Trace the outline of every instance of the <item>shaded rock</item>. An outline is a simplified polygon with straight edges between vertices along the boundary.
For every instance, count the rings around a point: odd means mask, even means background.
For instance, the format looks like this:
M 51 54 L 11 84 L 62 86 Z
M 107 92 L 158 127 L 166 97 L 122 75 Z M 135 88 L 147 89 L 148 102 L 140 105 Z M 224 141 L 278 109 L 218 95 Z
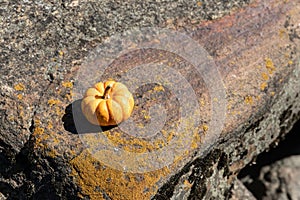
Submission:
M 263 180 L 270 176 L 266 175 L 271 171 L 265 173 L 265 169 L 269 169 L 277 163 L 282 163 L 286 159 L 296 156 L 300 154 L 299 142 L 300 136 L 299 137 L 300 120 L 294 126 L 290 133 L 285 136 L 283 141 L 274 144 L 273 148 L 259 155 L 251 165 L 251 163 L 246 167 L 239 172 L 239 178 L 245 185 L 255 196 L 258 199 L 263 199 L 267 193 L 270 193 L 270 189 L 268 186 L 272 184 L 264 184 L 268 180 Z M 262 176 L 263 173 L 267 176 Z M 272 179 L 278 178 L 273 177 Z
M 240 199 L 249 200 L 256 200 L 256 199 L 250 191 L 245 186 L 240 180 L 236 180 L 233 185 L 232 192 L 231 190 L 232 194 L 232 197 L 231 195 L 230 200 L 242 200 Z
M 275 163 L 269 166 L 266 166 L 262 168 L 259 179 L 262 183 L 266 189 L 265 194 L 261 199 L 278 199 L 282 200 L 295 199 L 300 199 L 300 190 L 299 192 L 300 184 L 300 156 L 292 156 L 287 158 L 286 158 Z

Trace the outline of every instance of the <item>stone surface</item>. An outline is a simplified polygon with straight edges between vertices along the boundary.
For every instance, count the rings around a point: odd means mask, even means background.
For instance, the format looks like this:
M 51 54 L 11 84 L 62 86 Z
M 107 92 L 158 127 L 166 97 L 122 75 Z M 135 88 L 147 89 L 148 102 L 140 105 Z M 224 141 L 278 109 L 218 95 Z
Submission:
M 256 199 L 253 195 L 243 184 L 240 180 L 236 180 L 234 183 L 232 190 L 232 197 L 231 195 L 230 200 L 242 200 L 240 199 L 249 200 L 256 200 Z
M 263 184 L 266 189 L 266 192 L 262 199 L 276 199 L 281 200 L 296 199 L 300 199 L 300 190 L 299 192 L 300 184 L 300 156 L 292 156 L 287 158 L 286 158 L 275 163 L 270 166 L 263 167 L 261 171 L 259 179 Z
M 299 186 L 297 187 L 299 177 L 297 175 L 299 170 L 297 165 L 298 163 L 300 151 L 299 144 L 300 134 L 299 136 L 300 124 L 299 120 L 293 127 L 289 134 L 284 137 L 284 140 L 275 145 L 274 147 L 258 156 L 254 163 L 248 165 L 248 166 L 241 170 L 238 177 L 244 184 L 253 194 L 258 199 L 272 199 L 285 198 L 298 199 L 296 198 L 292 198 L 291 193 L 295 191 L 288 189 L 290 188 L 296 188 L 296 193 L 298 193 Z M 292 171 L 292 178 L 288 177 L 288 171 Z
M 58 2 L 50 1 L 33 3 L 8 1 L 1 2 L 1 53 L 0 58 L 1 88 L 0 110 L 1 114 L 0 135 L 0 191 L 2 196 L 13 199 L 170 199 L 223 199 L 230 196 L 230 189 L 237 172 L 258 154 L 266 149 L 281 136 L 288 132 L 294 122 L 299 118 L 300 103 L 299 60 L 300 37 L 299 16 L 299 1 L 277 1 L 261 2 L 235 1 L 226 2 L 220 1 L 165 1 L 140 3 L 108 1 L 75 1 Z M 190 36 L 206 49 L 217 65 L 226 90 L 227 109 L 225 126 L 220 137 L 213 132 L 205 135 L 206 130 L 212 130 L 216 127 L 205 127 L 209 122 L 210 105 L 222 99 L 212 99 L 202 79 L 193 74 L 191 64 L 173 53 L 150 50 L 140 52 L 136 51 L 120 58 L 110 66 L 105 73 L 106 77 L 118 78 L 123 75 L 124 71 L 144 62 L 169 64 L 175 69 L 181 72 L 193 87 L 200 102 L 204 101 L 202 125 L 194 129 L 196 141 L 191 151 L 182 153 L 172 165 L 155 171 L 144 173 L 130 173 L 105 166 L 88 151 L 77 133 L 72 114 L 79 107 L 80 99 L 71 98 L 78 79 L 78 74 L 90 52 L 106 38 L 116 33 L 136 27 L 165 27 L 182 31 Z M 143 124 L 147 123 L 146 113 L 154 100 L 160 101 L 169 108 L 169 120 L 166 124 L 166 131 L 171 130 L 177 119 L 177 102 L 167 89 L 163 90 L 155 85 L 141 87 L 134 95 L 139 104 L 132 118 Z M 125 148 L 137 148 L 127 137 L 118 135 L 119 127 L 114 127 L 103 132 L 112 141 Z M 142 149 L 160 148 L 144 142 L 136 145 Z M 93 135 L 85 134 L 90 138 L 89 142 L 98 141 Z

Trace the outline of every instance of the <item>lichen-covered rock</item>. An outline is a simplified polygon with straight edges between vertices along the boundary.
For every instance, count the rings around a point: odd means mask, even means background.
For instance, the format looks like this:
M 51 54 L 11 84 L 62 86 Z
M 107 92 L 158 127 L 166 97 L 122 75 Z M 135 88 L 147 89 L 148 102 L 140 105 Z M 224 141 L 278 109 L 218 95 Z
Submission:
M 103 1 L 75 1 L 69 2 L 48 2 L 32 4 L 3 1 L 0 6 L 3 18 L 0 31 L 2 52 L 1 57 L 1 88 L 0 110 L 1 114 L 0 137 L 0 193 L 4 198 L 19 199 L 207 199 L 223 199 L 230 196 L 230 189 L 237 173 L 258 154 L 266 149 L 282 135 L 288 132 L 294 122 L 299 118 L 300 104 L 300 71 L 299 62 L 300 38 L 299 19 L 300 7 L 298 1 L 280 1 L 274 0 L 266 2 L 255 1 L 248 5 L 236 10 L 249 1 L 211 1 L 214 3 L 190 1 L 181 2 L 173 1 L 136 3 Z M 202 113 L 200 123 L 194 130 L 188 129 L 179 134 L 171 132 L 181 118 L 187 124 L 194 122 L 186 116 L 179 118 L 181 99 L 175 99 L 171 89 L 156 83 L 142 86 L 133 94 L 137 105 L 131 117 L 141 128 L 151 122 L 151 116 L 162 116 L 164 111 L 149 113 L 149 108 L 158 101 L 167 108 L 168 113 L 164 127 L 160 131 L 166 140 L 156 140 L 150 137 L 142 140 L 122 134 L 122 127 L 111 127 L 96 135 L 90 134 L 100 129 L 93 126 L 77 128 L 75 124 L 76 119 L 86 123 L 80 112 L 80 99 L 76 99 L 79 76 L 85 76 L 80 70 L 89 53 L 108 36 L 136 27 L 156 26 L 182 30 L 206 50 L 215 62 L 226 91 L 224 99 L 212 98 L 203 77 L 196 77 L 192 64 L 183 58 L 171 52 L 149 49 L 133 51 L 121 57 L 110 65 L 102 77 L 118 79 L 135 66 L 147 63 L 161 63 L 180 72 L 194 89 Z M 174 162 L 156 170 L 140 173 L 112 168 L 96 158 L 93 147 L 99 147 L 98 142 L 103 142 L 99 135 L 104 136 L 119 148 L 139 154 L 158 150 L 168 145 L 174 139 L 179 138 L 178 146 L 187 132 L 193 132 L 190 150 L 182 152 L 173 147 Z M 211 106 L 226 99 L 226 119 L 221 136 L 212 131 L 215 127 L 209 126 Z M 120 161 L 127 163 L 135 160 L 134 156 Z M 188 89 L 187 85 L 180 84 L 181 93 Z M 144 163 L 149 163 L 153 157 L 145 157 Z M 111 161 L 116 161 L 112 155 L 106 154 Z M 191 101 L 185 104 L 192 105 Z

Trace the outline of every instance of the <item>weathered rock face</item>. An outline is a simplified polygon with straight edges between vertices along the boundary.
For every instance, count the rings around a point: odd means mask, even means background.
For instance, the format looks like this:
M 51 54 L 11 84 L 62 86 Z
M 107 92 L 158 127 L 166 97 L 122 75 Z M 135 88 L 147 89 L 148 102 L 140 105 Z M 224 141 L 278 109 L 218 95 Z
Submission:
M 293 128 L 276 147 L 258 155 L 255 161 L 255 164 L 250 164 L 246 167 L 241 170 L 238 177 L 245 186 L 250 190 L 257 199 L 297 199 L 299 194 L 299 157 L 300 151 L 299 144 L 300 134 L 299 136 L 300 124 L 299 120 L 293 127 Z M 239 189 L 240 184 L 236 184 L 236 188 Z M 239 194 L 238 192 L 235 193 Z
M 248 1 L 233 1 L 226 3 L 222 1 L 198 2 L 191 1 L 179 2 L 168 1 L 157 3 L 149 2 L 142 4 L 136 3 L 103 1 L 99 2 L 37 2 L 33 4 L 8 2 L 1 3 L 2 20 L 1 39 L 1 53 L 0 146 L 0 198 L 21 199 L 214 199 L 223 199 L 229 197 L 231 187 L 237 173 L 257 155 L 288 132 L 294 122 L 300 118 L 300 67 L 299 63 L 300 37 L 300 1 L 280 1 L 274 0 L 267 2 L 253 2 L 240 9 Z M 100 132 L 98 127 L 91 126 L 79 130 L 75 120 L 85 123 L 79 109 L 80 101 L 78 87 L 84 77 L 94 73 L 95 80 L 100 72 L 81 73 L 89 52 L 95 52 L 94 47 L 102 43 L 104 38 L 137 26 L 140 27 L 151 26 L 165 27 L 182 31 L 209 53 L 209 60 L 213 60 L 220 76 L 225 96 L 214 96 L 207 80 L 214 80 L 213 69 L 205 68 L 201 77 L 197 74 L 192 62 L 173 52 L 167 52 L 160 49 L 137 49 L 116 59 L 103 73 L 103 78 L 123 79 L 127 72 L 142 64 L 161 63 L 180 73 L 191 86 L 196 96 L 202 115 L 196 127 L 189 126 L 187 130 L 178 133 L 173 131 L 182 118 L 185 123 L 190 123 L 189 115 L 180 117 L 180 98 L 176 99 L 170 88 L 161 84 L 147 84 L 137 89 L 134 94 L 136 105 L 132 119 L 143 128 L 150 122 L 149 108 L 158 102 L 166 107 L 168 112 L 167 120 L 159 133 L 165 137 L 164 142 L 157 137 L 146 137 L 141 139 L 123 134 L 120 127 L 111 127 Z M 97 158 L 104 155 L 107 161 L 130 163 L 136 158 L 117 160 L 113 154 L 101 154 L 105 149 L 98 149 L 104 135 L 117 149 L 121 149 L 138 154 L 159 151 L 177 139 L 178 145 L 192 131 L 190 148 L 183 152 L 175 147 L 170 148 L 172 154 L 161 154 L 167 157 L 174 157 L 172 163 L 153 171 L 135 172 L 111 167 Z M 219 136 L 213 122 L 214 105 L 218 105 L 226 102 L 226 109 L 219 118 L 225 117 L 224 128 Z M 145 156 L 140 164 L 149 164 L 152 160 Z M 163 41 L 155 39 L 148 43 L 154 45 Z M 188 86 L 177 83 L 185 92 Z M 192 102 L 185 102 L 188 108 L 192 106 Z M 94 80 L 86 79 L 87 85 Z M 183 45 L 177 45 L 180 50 Z M 187 52 L 190 46 L 186 46 Z
M 299 199 L 300 197 L 299 189 L 300 187 L 299 176 L 300 178 L 299 169 L 300 167 L 299 156 L 292 156 L 290 157 L 275 163 L 271 166 L 267 166 L 263 168 L 260 175 L 260 179 L 264 185 L 267 189 L 264 199 Z

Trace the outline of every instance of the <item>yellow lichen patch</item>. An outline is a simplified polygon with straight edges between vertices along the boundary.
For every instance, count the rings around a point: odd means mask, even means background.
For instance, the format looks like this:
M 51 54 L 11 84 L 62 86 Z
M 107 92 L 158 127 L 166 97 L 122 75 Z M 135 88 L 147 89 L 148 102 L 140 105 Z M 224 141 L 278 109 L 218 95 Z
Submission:
M 174 135 L 174 132 L 170 132 L 166 138 L 167 140 L 167 142 L 169 142 L 173 139 Z
M 103 165 L 90 154 L 86 150 L 79 155 L 70 162 L 72 169 L 71 176 L 73 176 L 77 184 L 81 189 L 79 194 L 80 198 L 85 196 L 92 200 L 103 199 L 103 195 L 101 191 L 103 191 L 112 199 L 132 200 L 133 199 L 150 199 L 151 196 L 156 193 L 157 187 L 157 183 L 170 173 L 166 167 L 156 171 L 144 173 L 128 173 L 116 170 L 109 167 Z
M 60 116 L 64 114 L 65 112 L 63 108 L 57 106 L 56 108 L 55 106 L 55 109 L 56 115 Z
M 151 116 L 147 115 L 146 116 L 145 114 L 144 119 L 149 120 L 147 119 L 151 119 Z
M 168 143 L 172 140 L 174 136 L 174 132 L 168 132 L 164 130 L 161 130 L 161 132 L 164 138 L 166 139 L 167 143 Z
M 46 153 L 45 151 L 46 156 L 53 158 L 54 158 L 59 155 L 55 149 L 47 149 Z
M 159 86 L 156 86 L 152 89 L 155 91 L 165 91 L 163 86 L 161 85 L 157 85 Z
M 36 135 L 40 135 L 44 133 L 44 129 L 39 127 L 36 127 L 34 130 L 33 134 Z
M 193 184 L 188 181 L 189 180 L 184 180 L 184 182 L 183 183 L 186 189 L 190 189 L 191 188 Z
M 270 95 L 273 96 L 275 95 L 275 92 L 270 92 Z
M 151 119 L 151 116 L 146 114 L 148 112 L 145 110 L 143 110 L 141 111 L 144 116 L 144 119 L 148 120 Z
M 197 6 L 200 6 L 198 7 L 202 6 L 202 2 L 198 1 L 197 4 Z
M 22 94 L 18 94 L 17 97 L 20 101 L 21 100 L 23 99 L 23 95 Z
M 204 98 L 200 98 L 200 104 L 202 107 L 205 106 L 205 102 Z
M 18 106 L 19 114 L 19 116 L 23 118 L 24 116 L 24 110 L 23 106 Z
M 279 32 L 279 37 L 282 38 L 286 35 L 287 35 L 285 30 L 284 29 L 280 29 Z
M 264 71 L 261 75 L 264 81 L 265 79 L 266 81 L 269 79 L 269 75 L 266 73 Z
M 142 128 L 144 128 L 144 124 L 143 123 L 139 123 L 138 122 L 137 127 Z
M 205 132 L 207 132 L 209 128 L 208 125 L 204 124 L 202 126 L 202 130 Z
M 13 115 L 9 115 L 8 118 L 9 121 L 11 122 L 15 120 L 15 117 Z
M 162 148 L 162 147 L 166 146 L 165 142 L 162 140 L 158 140 L 156 141 L 155 141 L 154 145 L 156 149 Z
M 289 65 L 292 65 L 293 63 L 292 59 L 291 61 L 290 59 L 288 62 Z
M 53 128 L 53 124 L 50 122 L 48 122 L 47 128 L 50 129 L 52 129 Z
M 214 103 L 215 102 L 218 102 L 218 98 L 214 97 L 216 98 L 213 98 Z
M 70 101 L 72 100 L 73 94 L 72 89 L 69 93 L 68 95 L 67 93 L 65 97 Z
M 73 83 L 70 81 L 65 81 L 67 82 L 62 82 L 62 86 L 66 88 L 73 88 Z
M 272 74 L 276 69 L 271 59 L 270 58 L 266 58 L 265 61 L 265 65 L 267 69 L 269 74 Z
M 54 99 L 49 99 L 48 102 L 48 104 L 50 107 L 59 103 L 60 103 L 60 100 Z
M 137 138 L 133 138 L 127 139 L 122 137 L 122 134 L 118 133 L 111 133 L 108 131 L 104 131 L 106 132 L 103 132 L 111 142 L 113 142 L 116 146 L 120 145 L 128 151 L 138 153 L 142 153 L 146 151 L 147 150 L 152 150 L 156 149 L 155 145 L 151 144 L 151 143 L 146 141 L 142 139 Z
M 36 140 L 35 141 L 34 147 L 35 149 L 39 149 L 44 148 L 44 146 L 41 141 L 48 138 L 44 138 L 48 136 L 44 136 L 44 128 L 38 127 L 37 126 L 34 130 L 33 135 L 34 136 Z
M 253 97 L 248 95 L 248 96 L 245 97 L 244 100 L 245 103 L 251 105 L 253 104 Z
M 39 124 L 40 126 L 41 122 L 39 119 L 35 119 L 34 122 L 34 124 L 38 126 Z
M 263 82 L 260 87 L 260 88 L 262 91 L 266 89 L 265 88 L 268 86 L 267 82 Z
M 19 84 L 14 85 L 14 89 L 18 91 L 22 91 L 25 90 L 25 86 L 21 83 L 17 83 Z
M 231 104 L 227 104 L 227 110 L 229 110 L 233 107 L 232 106 Z
M 64 54 L 64 53 L 62 50 L 58 52 L 58 53 L 61 58 Z
M 201 138 L 199 134 L 200 133 L 195 132 L 194 135 L 191 145 L 191 148 L 194 149 L 198 148 L 198 144 L 201 142 Z

